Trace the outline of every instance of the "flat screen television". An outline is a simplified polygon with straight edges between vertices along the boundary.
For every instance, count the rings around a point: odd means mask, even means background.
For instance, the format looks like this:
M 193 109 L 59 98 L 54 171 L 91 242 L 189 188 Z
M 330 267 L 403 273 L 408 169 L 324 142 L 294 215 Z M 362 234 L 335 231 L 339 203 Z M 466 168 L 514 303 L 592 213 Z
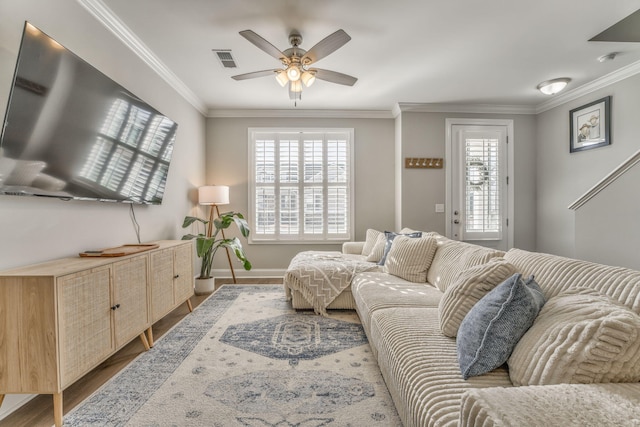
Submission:
M 41 196 L 71 199 L 109 201 L 149 204 L 161 204 L 178 125 L 32 25 L 27 22 L 24 29 L 12 86 L 0 140 L 0 195 Z

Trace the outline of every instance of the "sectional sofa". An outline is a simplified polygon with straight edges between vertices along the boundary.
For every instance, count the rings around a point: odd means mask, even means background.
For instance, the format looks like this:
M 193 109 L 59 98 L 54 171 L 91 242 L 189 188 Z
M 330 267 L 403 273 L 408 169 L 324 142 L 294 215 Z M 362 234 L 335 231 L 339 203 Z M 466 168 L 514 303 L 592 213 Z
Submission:
M 640 426 L 640 272 L 628 269 L 517 249 L 503 252 L 449 239 L 435 233 L 422 232 L 418 238 L 405 236 L 416 231 L 405 229 L 398 234 L 368 230 L 366 242 L 345 242 L 342 257 L 372 263 L 372 268 L 356 274 L 348 287 L 327 308 L 356 309 L 404 426 Z M 295 308 L 303 309 L 313 307 L 300 288 L 301 284 L 285 275 L 285 288 Z M 523 328 L 517 312 L 512 319 L 509 305 L 520 298 L 533 302 L 523 310 L 530 318 Z M 465 357 L 472 358 L 472 368 L 480 367 L 480 373 L 470 373 L 460 366 Z M 523 329 L 502 341 L 500 328 L 515 328 Z M 383 265 L 377 265 L 385 248 L 387 257 Z M 483 368 L 479 360 L 489 359 L 491 363 Z M 492 308 L 488 321 L 482 318 Z

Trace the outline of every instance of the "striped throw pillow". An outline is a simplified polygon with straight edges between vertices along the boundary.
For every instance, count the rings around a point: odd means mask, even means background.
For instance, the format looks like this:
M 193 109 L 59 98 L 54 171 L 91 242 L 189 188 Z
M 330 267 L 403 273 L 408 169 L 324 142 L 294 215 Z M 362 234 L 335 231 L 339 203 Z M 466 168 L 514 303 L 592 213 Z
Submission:
M 446 290 L 439 304 L 439 317 L 441 330 L 445 336 L 456 337 L 460 325 L 467 314 L 475 304 L 494 288 L 516 273 L 516 268 L 501 257 L 497 257 L 490 260 L 486 263 L 463 270 Z
M 552 297 L 543 308 L 532 326 L 521 339 L 508 360 L 509 374 L 514 385 L 543 385 L 567 383 L 597 383 L 640 382 L 640 316 L 629 308 L 616 302 L 609 297 L 593 289 L 581 288 L 574 288 Z
M 376 244 L 378 238 L 383 232 L 373 229 L 367 229 L 366 234 L 366 238 L 365 243 L 363 247 L 361 255 L 367 256 L 370 255 L 373 249 Z
M 427 272 L 434 257 L 437 246 L 437 242 L 432 236 L 416 238 L 412 238 L 404 235 L 398 235 L 394 239 L 388 254 L 384 266 L 384 271 L 388 273 L 412 282 L 426 282 Z

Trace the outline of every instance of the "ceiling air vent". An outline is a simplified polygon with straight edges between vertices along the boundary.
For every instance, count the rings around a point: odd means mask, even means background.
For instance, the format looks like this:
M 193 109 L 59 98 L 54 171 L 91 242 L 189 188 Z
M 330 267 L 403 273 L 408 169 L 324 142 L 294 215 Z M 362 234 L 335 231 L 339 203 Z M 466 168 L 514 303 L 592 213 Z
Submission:
M 231 53 L 231 50 L 227 49 L 213 49 L 213 51 L 224 68 L 237 68 L 236 63 Z

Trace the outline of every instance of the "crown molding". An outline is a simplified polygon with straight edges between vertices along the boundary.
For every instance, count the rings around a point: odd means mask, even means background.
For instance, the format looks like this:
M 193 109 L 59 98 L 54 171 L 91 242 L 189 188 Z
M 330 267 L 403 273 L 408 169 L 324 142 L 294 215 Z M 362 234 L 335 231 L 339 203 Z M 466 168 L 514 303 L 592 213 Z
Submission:
M 572 101 L 578 98 L 628 78 L 640 73 L 640 61 L 635 62 L 610 73 L 565 93 L 555 96 L 550 100 L 536 106 L 536 115 L 561 105 Z
M 453 113 L 474 113 L 497 114 L 536 114 L 536 110 L 534 106 L 522 105 L 476 104 L 456 104 L 434 103 L 412 103 L 402 102 L 395 105 L 392 111 L 393 117 L 397 117 L 403 112 L 430 112 Z
M 222 110 L 213 109 L 208 112 L 207 117 L 212 118 L 321 118 L 329 118 L 334 119 L 339 118 L 362 119 L 393 119 L 394 117 L 390 111 L 384 110 L 330 110 L 296 109 L 220 109 Z
M 105 27 L 119 39 L 166 82 L 203 115 L 206 113 L 207 109 L 203 101 L 162 62 L 133 32 L 127 25 L 123 22 L 100 0 L 76 0 L 81 5 Z

